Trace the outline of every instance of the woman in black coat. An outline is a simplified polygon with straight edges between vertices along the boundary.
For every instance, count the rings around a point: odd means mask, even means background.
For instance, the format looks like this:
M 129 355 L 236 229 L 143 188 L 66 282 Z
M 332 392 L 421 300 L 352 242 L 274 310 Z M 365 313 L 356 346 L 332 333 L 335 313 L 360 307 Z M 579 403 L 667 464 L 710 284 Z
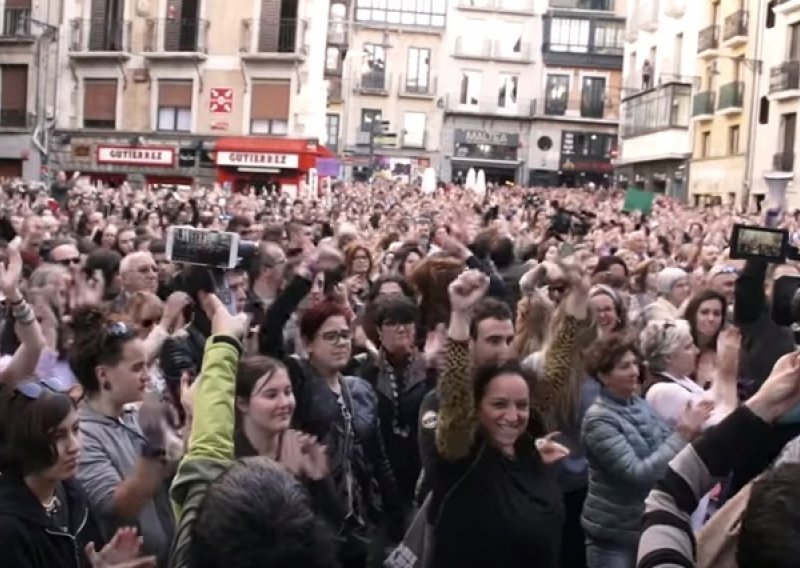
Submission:
M 100 542 L 99 534 L 79 483 L 73 480 L 77 472 L 81 443 L 75 402 L 66 394 L 66 387 L 57 378 L 0 387 L 0 547 L 4 566 L 32 568 L 83 568 L 91 565 L 86 553 L 87 544 Z M 155 565 L 144 560 L 136 566 Z M 104 549 L 101 554 L 110 553 L 111 549 Z

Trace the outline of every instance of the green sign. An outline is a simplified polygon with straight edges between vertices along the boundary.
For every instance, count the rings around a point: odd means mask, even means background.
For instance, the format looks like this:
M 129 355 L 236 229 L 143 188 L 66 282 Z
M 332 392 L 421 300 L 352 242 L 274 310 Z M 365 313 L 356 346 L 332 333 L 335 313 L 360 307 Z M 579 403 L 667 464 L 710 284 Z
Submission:
M 623 211 L 629 212 L 640 211 L 643 215 L 647 215 L 651 213 L 655 194 L 652 192 L 630 187 L 626 192 L 623 207 Z

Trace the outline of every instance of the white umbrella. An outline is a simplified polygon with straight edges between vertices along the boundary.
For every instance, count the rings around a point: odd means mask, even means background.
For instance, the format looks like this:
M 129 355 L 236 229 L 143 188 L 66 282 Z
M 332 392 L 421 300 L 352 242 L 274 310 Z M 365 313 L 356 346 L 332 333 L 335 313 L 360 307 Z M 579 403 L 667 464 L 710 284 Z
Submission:
M 435 170 L 431 167 L 429 167 L 424 170 L 422 179 L 421 190 L 424 194 L 431 194 L 435 192 L 436 188 L 436 177 Z
M 467 173 L 466 181 L 465 184 L 465 188 L 470 189 L 475 189 L 476 183 L 476 173 L 474 168 L 470 168 Z
M 482 169 L 477 172 L 477 177 L 474 189 L 477 195 L 479 195 L 483 199 L 486 195 L 486 186 L 485 173 Z

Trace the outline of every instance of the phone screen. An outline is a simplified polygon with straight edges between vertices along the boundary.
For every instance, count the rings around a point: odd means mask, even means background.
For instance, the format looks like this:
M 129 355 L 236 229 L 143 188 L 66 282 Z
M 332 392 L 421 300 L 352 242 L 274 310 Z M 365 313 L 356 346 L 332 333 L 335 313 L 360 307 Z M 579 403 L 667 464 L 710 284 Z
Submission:
M 233 233 L 205 230 L 190 227 L 175 227 L 170 229 L 172 236 L 172 243 L 169 261 L 218 267 L 230 267 L 232 254 L 231 249 L 238 244 L 237 234 Z

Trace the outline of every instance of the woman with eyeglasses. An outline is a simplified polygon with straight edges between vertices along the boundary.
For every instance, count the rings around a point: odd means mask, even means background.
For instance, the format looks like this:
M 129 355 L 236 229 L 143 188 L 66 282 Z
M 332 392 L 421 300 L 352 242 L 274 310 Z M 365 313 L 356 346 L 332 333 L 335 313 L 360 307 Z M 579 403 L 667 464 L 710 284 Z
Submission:
M 32 568 L 84 568 L 89 566 L 95 544 L 103 541 L 80 483 L 75 478 L 83 445 L 75 403 L 66 393 L 67 385 L 57 379 L 46 379 L 40 381 L 0 387 L 0 546 L 4 566 Z M 134 565 L 140 568 L 155 565 L 153 559 L 141 559 Z M 124 538 L 137 538 L 128 528 Z M 139 551 L 134 547 L 128 561 Z M 114 544 L 100 552 L 108 554 Z
M 308 307 L 301 316 L 299 324 L 300 334 L 307 354 L 306 358 L 289 357 L 284 360 L 290 376 L 296 404 L 292 424 L 298 430 L 316 437 L 328 450 L 331 473 L 336 493 L 346 512 L 343 522 L 337 528 L 340 537 L 339 556 L 344 568 L 363 568 L 371 552 L 371 543 L 381 519 L 390 518 L 390 539 L 397 542 L 402 536 L 403 524 L 395 482 L 381 437 L 377 396 L 369 383 L 358 377 L 343 376 L 342 372 L 351 360 L 352 338 L 350 315 L 340 304 L 327 300 Z
M 110 321 L 106 312 L 95 306 L 85 306 L 74 314 L 74 340 L 70 355 L 70 364 L 86 395 L 80 409 L 83 450 L 80 457 L 78 477 L 89 498 L 104 537 L 108 539 L 122 526 L 136 522 L 142 532 L 144 551 L 155 556 L 163 563 L 167 556 L 174 526 L 174 520 L 169 502 L 166 480 L 171 473 L 167 458 L 166 410 L 149 403 L 136 410 L 135 405 L 142 401 L 150 381 L 144 344 L 131 325 Z

